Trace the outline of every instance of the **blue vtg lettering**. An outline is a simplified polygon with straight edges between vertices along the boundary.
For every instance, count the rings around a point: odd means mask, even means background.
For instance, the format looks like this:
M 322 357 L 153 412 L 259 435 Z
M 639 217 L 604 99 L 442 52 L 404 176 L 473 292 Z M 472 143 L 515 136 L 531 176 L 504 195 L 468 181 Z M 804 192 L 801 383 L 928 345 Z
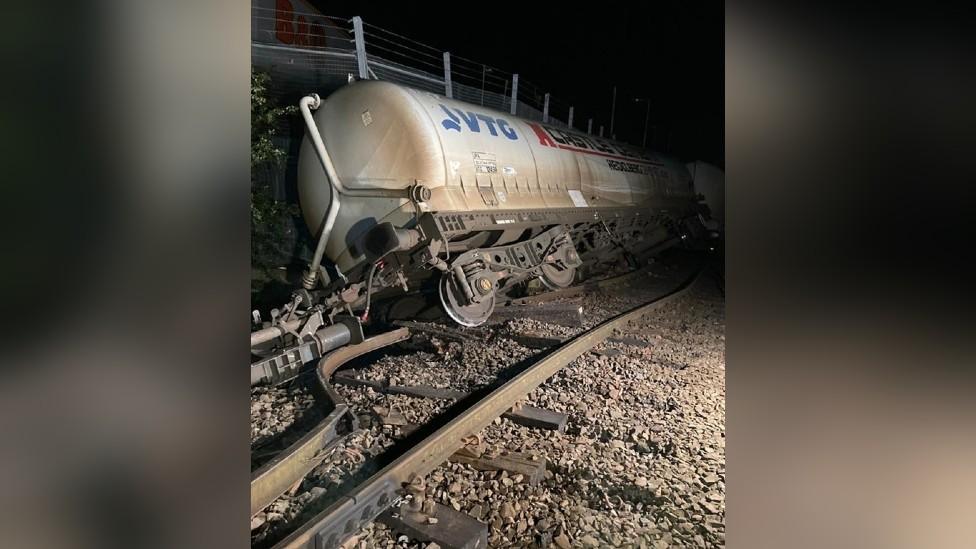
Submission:
M 447 116 L 441 123 L 446 130 L 453 130 L 461 132 L 463 127 L 474 133 L 480 133 L 483 124 L 491 136 L 498 136 L 499 132 L 510 140 L 518 140 L 518 135 L 507 120 L 469 111 L 463 111 L 457 108 L 451 109 L 442 104 L 438 104 Z

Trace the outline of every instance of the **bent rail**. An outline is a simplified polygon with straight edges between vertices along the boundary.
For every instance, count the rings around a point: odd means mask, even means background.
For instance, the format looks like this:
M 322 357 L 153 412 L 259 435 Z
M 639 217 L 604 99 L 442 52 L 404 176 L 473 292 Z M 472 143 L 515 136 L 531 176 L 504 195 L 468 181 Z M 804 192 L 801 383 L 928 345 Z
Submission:
M 332 412 L 309 432 L 252 474 L 250 495 L 251 501 L 250 512 L 252 516 L 264 509 L 317 466 L 324 454 L 339 438 L 339 426 L 343 420 L 349 421 L 349 432 L 355 431 L 357 427 L 354 415 L 328 382 L 331 376 L 340 366 L 357 357 L 407 339 L 411 335 L 407 328 L 400 328 L 368 339 L 360 343 L 343 347 L 324 356 L 317 365 L 317 376 L 327 396 L 334 406 Z
M 361 484 L 276 545 L 275 549 L 317 549 L 338 547 L 343 540 L 352 535 L 398 500 L 398 492 L 403 485 L 427 474 L 449 458 L 462 445 L 464 440 L 477 433 L 561 369 L 611 335 L 615 329 L 639 318 L 683 295 L 698 279 L 704 271 L 700 270 L 675 289 L 651 302 L 617 316 L 574 338 L 490 393 Z

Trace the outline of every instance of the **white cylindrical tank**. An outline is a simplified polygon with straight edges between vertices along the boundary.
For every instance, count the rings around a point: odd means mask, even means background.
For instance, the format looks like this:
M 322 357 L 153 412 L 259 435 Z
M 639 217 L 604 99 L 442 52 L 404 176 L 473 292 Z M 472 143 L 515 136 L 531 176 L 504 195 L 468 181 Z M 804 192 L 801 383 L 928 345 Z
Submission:
M 547 208 L 587 208 L 686 203 L 694 197 L 690 176 L 682 163 L 662 155 L 598 137 L 517 118 L 509 114 L 445 98 L 439 95 L 376 80 L 356 82 L 333 93 L 315 113 L 315 120 L 343 185 L 349 189 L 404 189 L 419 182 L 432 190 L 428 204 L 431 211 L 515 210 Z M 414 218 L 416 209 L 406 198 L 344 196 L 325 254 L 344 271 L 361 261 L 350 249 L 367 230 L 385 220 L 402 227 Z M 298 187 L 303 215 L 312 233 L 318 235 L 330 203 L 330 186 L 307 135 L 301 147 L 298 169 Z

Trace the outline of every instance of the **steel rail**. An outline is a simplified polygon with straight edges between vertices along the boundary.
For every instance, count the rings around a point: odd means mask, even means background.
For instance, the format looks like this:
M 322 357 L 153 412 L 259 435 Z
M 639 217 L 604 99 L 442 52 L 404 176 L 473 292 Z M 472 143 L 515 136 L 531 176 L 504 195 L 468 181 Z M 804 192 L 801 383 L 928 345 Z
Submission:
M 328 549 L 338 547 L 341 542 L 358 531 L 398 499 L 398 491 L 407 483 L 418 477 L 423 477 L 449 458 L 462 445 L 464 439 L 477 433 L 561 369 L 611 335 L 614 330 L 683 295 L 698 279 L 703 271 L 699 269 L 697 273 L 670 292 L 652 301 L 615 317 L 572 339 L 489 394 L 375 474 L 351 492 L 320 513 L 275 546 L 276 549 Z
M 350 433 L 358 429 L 355 416 L 339 395 L 334 390 L 329 382 L 332 375 L 340 366 L 355 358 L 406 339 L 411 335 L 407 328 L 400 328 L 368 339 L 358 344 L 345 346 L 324 356 L 317 365 L 317 376 L 328 398 L 334 407 L 330 414 L 305 435 L 252 474 L 250 494 L 250 512 L 252 516 L 261 511 L 303 478 L 319 463 L 331 446 L 339 440 L 338 428 L 343 419 L 348 420 Z

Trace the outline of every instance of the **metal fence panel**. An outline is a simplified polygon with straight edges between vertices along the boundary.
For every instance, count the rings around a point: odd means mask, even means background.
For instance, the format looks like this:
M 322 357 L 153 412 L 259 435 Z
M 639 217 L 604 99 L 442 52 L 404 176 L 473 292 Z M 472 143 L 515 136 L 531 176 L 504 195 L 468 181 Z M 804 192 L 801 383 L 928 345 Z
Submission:
M 291 32 L 287 35 L 301 46 L 280 43 L 280 30 L 292 24 L 288 14 L 255 5 L 252 9 L 252 64 L 255 68 L 269 73 L 272 78 L 273 93 L 291 100 L 293 96 L 314 91 L 325 95 L 346 83 L 350 75 L 360 75 L 360 66 L 355 45 L 353 19 L 320 15 L 323 37 L 311 34 L 305 40 L 300 33 Z M 362 21 L 367 73 L 370 78 L 381 79 L 441 95 L 445 95 L 444 54 L 435 48 Z M 457 100 L 506 112 L 511 110 L 511 73 L 457 56 L 451 56 L 451 71 L 452 96 Z M 531 120 L 543 121 L 541 88 L 522 81 L 519 86 L 516 115 Z M 548 124 L 564 128 L 568 126 L 550 113 Z

